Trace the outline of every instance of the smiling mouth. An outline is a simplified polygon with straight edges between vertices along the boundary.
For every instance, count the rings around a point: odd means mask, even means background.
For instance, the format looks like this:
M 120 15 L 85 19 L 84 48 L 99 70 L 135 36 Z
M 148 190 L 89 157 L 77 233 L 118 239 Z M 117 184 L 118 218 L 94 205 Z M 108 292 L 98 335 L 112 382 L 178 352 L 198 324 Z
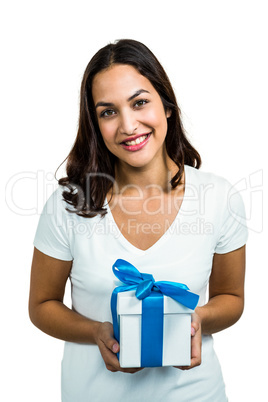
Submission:
M 150 133 L 143 135 L 139 137 L 134 140 L 128 141 L 123 141 L 121 144 L 129 146 L 132 146 L 137 145 L 143 142 L 151 133 Z

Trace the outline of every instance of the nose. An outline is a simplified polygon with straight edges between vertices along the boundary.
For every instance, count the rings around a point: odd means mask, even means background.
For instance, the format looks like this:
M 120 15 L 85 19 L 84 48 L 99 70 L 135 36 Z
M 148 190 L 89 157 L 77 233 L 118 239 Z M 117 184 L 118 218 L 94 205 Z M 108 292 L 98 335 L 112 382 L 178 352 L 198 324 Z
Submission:
M 121 134 L 132 135 L 135 130 L 137 129 L 138 123 L 135 116 L 135 112 L 133 111 L 129 111 L 129 110 L 121 113 L 120 120 L 120 125 L 119 129 Z

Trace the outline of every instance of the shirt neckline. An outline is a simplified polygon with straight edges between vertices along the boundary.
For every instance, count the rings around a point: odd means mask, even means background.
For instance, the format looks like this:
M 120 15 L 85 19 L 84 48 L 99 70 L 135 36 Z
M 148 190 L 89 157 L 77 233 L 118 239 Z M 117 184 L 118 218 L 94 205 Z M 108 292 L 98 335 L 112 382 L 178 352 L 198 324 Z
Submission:
M 115 221 L 106 197 L 105 198 L 105 202 L 104 207 L 108 208 L 107 209 L 107 216 L 113 226 L 115 230 L 113 232 L 117 240 L 120 241 L 123 246 L 131 252 L 140 255 L 144 255 L 149 253 L 155 250 L 164 244 L 172 234 L 174 232 L 174 228 L 178 221 L 182 213 L 183 209 L 185 210 L 185 204 L 188 197 L 189 187 L 189 177 L 191 171 L 189 165 L 184 165 L 184 175 L 185 187 L 183 199 L 180 207 L 172 223 L 162 236 L 151 246 L 148 249 L 144 250 L 138 248 L 128 241 L 122 233 L 119 228 Z

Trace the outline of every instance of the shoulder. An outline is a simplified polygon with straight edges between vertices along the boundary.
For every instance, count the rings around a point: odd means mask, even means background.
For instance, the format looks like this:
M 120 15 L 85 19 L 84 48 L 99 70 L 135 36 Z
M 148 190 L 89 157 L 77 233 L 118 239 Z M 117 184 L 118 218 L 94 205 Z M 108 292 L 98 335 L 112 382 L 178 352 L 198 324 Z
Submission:
M 44 215 L 51 218 L 52 219 L 63 220 L 65 221 L 68 217 L 72 216 L 72 218 L 75 214 L 74 213 L 70 213 L 67 209 L 72 210 L 70 211 L 74 210 L 74 207 L 66 201 L 63 195 L 63 191 L 69 192 L 69 190 L 66 186 L 62 186 L 58 185 L 57 186 L 52 193 L 48 196 L 43 208 L 42 215 Z
M 213 184 L 219 186 L 226 187 L 230 187 L 232 186 L 230 182 L 227 179 L 212 172 L 205 171 L 186 165 L 185 164 L 186 178 L 187 181 L 187 172 L 189 177 L 190 175 L 190 180 L 194 182 L 194 183 L 203 184 L 201 183 L 209 184 Z
M 225 214 L 223 215 L 230 214 L 245 216 L 244 203 L 240 193 L 233 184 L 223 177 L 210 172 L 205 172 L 186 165 L 185 173 L 186 179 L 186 187 L 189 197 L 196 197 L 202 205 L 206 205 L 206 210 L 213 210 L 218 215 Z
M 68 203 L 64 200 L 63 193 L 64 191 L 68 191 L 68 188 L 64 186 L 57 185 L 57 186 L 54 190 L 47 198 L 47 200 L 45 204 L 46 207 L 50 207 L 53 205 L 60 207 L 59 206 L 63 207 L 68 205 Z
M 227 179 L 221 176 L 215 174 L 211 172 L 208 172 L 197 169 L 187 165 L 185 166 L 186 186 L 188 185 L 199 192 L 202 191 L 208 191 L 215 196 L 220 197 L 224 196 L 228 196 L 229 193 L 233 191 L 234 187 Z
M 96 225 L 100 225 L 104 222 L 99 214 L 95 216 L 90 218 L 86 217 L 81 214 L 81 210 L 84 205 L 85 196 L 83 191 L 75 189 L 74 192 L 77 196 L 77 204 L 76 208 L 69 200 L 68 195 L 70 193 L 70 189 L 66 186 L 59 186 L 52 192 L 45 205 L 43 210 L 43 214 L 49 215 L 51 220 L 55 221 L 57 224 L 68 228 L 68 231 L 76 234 L 80 232 L 83 234 L 88 228 Z M 62 194 L 66 191 L 67 197 Z

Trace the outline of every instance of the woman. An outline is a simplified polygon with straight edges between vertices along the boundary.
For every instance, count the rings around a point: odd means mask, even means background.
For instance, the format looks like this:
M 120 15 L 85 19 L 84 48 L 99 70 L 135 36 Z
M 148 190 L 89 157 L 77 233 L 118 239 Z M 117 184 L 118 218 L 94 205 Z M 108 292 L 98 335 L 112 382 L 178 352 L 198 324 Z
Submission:
M 99 50 L 88 64 L 82 81 L 79 126 L 77 137 L 67 160 L 67 177 L 60 179 L 58 188 L 47 201 L 40 219 L 34 241 L 29 311 L 32 322 L 43 331 L 66 342 L 62 366 L 62 401 L 69 401 L 202 401 L 221 402 L 227 400 L 220 367 L 213 349 L 212 334 L 233 325 L 242 315 L 244 300 L 245 245 L 248 231 L 243 224 L 244 210 L 242 200 L 225 179 L 198 170 L 201 164 L 200 156 L 186 138 L 181 124 L 180 113 L 170 82 L 160 63 L 146 46 L 134 40 L 121 40 Z M 110 298 L 115 285 L 111 267 L 118 257 L 127 260 L 143 272 L 151 273 L 156 279 L 183 283 L 200 296 L 199 304 L 192 318 L 192 358 L 190 367 L 120 368 L 117 356 L 120 346 L 114 337 L 110 308 Z M 72 284 L 72 311 L 63 304 L 65 285 L 69 276 Z M 209 301 L 206 300 L 206 291 L 209 284 Z

